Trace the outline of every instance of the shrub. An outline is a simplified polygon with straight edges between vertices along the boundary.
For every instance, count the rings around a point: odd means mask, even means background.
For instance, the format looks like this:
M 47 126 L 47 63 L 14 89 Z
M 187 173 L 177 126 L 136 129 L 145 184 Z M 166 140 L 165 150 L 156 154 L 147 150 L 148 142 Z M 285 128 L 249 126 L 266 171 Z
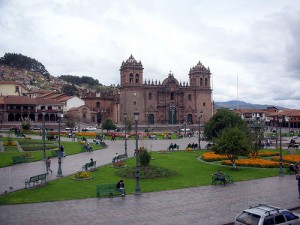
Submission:
M 143 151 L 139 151 L 139 159 L 141 166 L 145 167 L 149 166 L 151 158 L 151 153 L 149 153 L 145 148 Z

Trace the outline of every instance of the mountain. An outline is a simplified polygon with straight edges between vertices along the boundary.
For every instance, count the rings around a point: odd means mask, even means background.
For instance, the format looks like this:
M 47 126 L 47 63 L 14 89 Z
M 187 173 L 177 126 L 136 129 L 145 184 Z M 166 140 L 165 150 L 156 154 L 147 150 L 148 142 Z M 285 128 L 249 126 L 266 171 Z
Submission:
M 215 108 L 222 108 L 235 109 L 239 108 L 240 109 L 266 109 L 273 106 L 279 109 L 283 109 L 283 107 L 271 105 L 264 104 L 257 104 L 247 103 L 243 101 L 236 101 L 232 100 L 234 101 L 220 102 L 214 102 L 215 106 Z

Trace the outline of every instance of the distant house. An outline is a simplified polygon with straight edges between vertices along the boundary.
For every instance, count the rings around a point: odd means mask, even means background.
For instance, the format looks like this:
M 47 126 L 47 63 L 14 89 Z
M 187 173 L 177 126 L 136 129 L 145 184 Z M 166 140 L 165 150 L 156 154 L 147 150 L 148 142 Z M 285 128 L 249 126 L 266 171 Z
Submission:
M 23 85 L 17 82 L 11 81 L 0 81 L 0 96 L 6 96 L 11 95 L 18 96 L 27 95 L 25 94 L 29 92 L 29 89 Z

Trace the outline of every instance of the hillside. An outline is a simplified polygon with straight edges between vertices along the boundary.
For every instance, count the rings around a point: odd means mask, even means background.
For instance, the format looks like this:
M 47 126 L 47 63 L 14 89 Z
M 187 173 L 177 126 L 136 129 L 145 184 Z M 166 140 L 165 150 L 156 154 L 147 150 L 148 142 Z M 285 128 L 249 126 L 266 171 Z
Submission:
M 271 107 L 274 105 L 260 104 L 256 104 L 248 103 L 241 101 L 229 101 L 225 102 L 215 102 L 215 107 L 218 108 L 222 108 L 235 109 L 239 108 L 240 109 L 267 109 L 267 107 Z M 283 109 L 283 107 L 277 106 L 273 106 L 279 109 Z

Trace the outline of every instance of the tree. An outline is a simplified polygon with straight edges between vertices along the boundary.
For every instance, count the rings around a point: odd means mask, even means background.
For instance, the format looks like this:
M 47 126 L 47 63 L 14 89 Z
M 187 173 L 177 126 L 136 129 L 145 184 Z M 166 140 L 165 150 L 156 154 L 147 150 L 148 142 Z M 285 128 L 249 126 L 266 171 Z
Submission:
M 67 85 L 63 85 L 61 91 L 66 94 L 72 96 L 79 96 L 79 92 L 77 88 L 73 85 L 65 84 Z
M 151 156 L 151 152 L 150 154 L 145 148 L 143 151 L 139 151 L 139 161 L 141 166 L 146 167 L 150 165 Z
M 229 127 L 224 129 L 223 128 L 221 135 L 217 138 L 214 139 L 215 144 L 212 149 L 215 153 L 220 154 L 225 154 L 231 162 L 233 166 L 234 170 L 236 167 L 235 160 L 238 159 L 238 156 L 248 156 L 248 155 L 250 151 L 251 142 L 251 138 L 247 135 L 247 131 L 244 130 L 238 127 Z
M 102 129 L 111 130 L 115 130 L 116 128 L 116 126 L 110 118 L 107 119 L 106 118 L 102 124 Z
M 233 112 L 227 109 L 219 109 L 215 115 L 205 124 L 204 133 L 205 136 L 207 140 L 211 141 L 215 138 L 216 138 L 221 134 L 223 129 L 227 127 L 238 127 L 242 129 L 247 130 L 247 124 L 240 116 Z

